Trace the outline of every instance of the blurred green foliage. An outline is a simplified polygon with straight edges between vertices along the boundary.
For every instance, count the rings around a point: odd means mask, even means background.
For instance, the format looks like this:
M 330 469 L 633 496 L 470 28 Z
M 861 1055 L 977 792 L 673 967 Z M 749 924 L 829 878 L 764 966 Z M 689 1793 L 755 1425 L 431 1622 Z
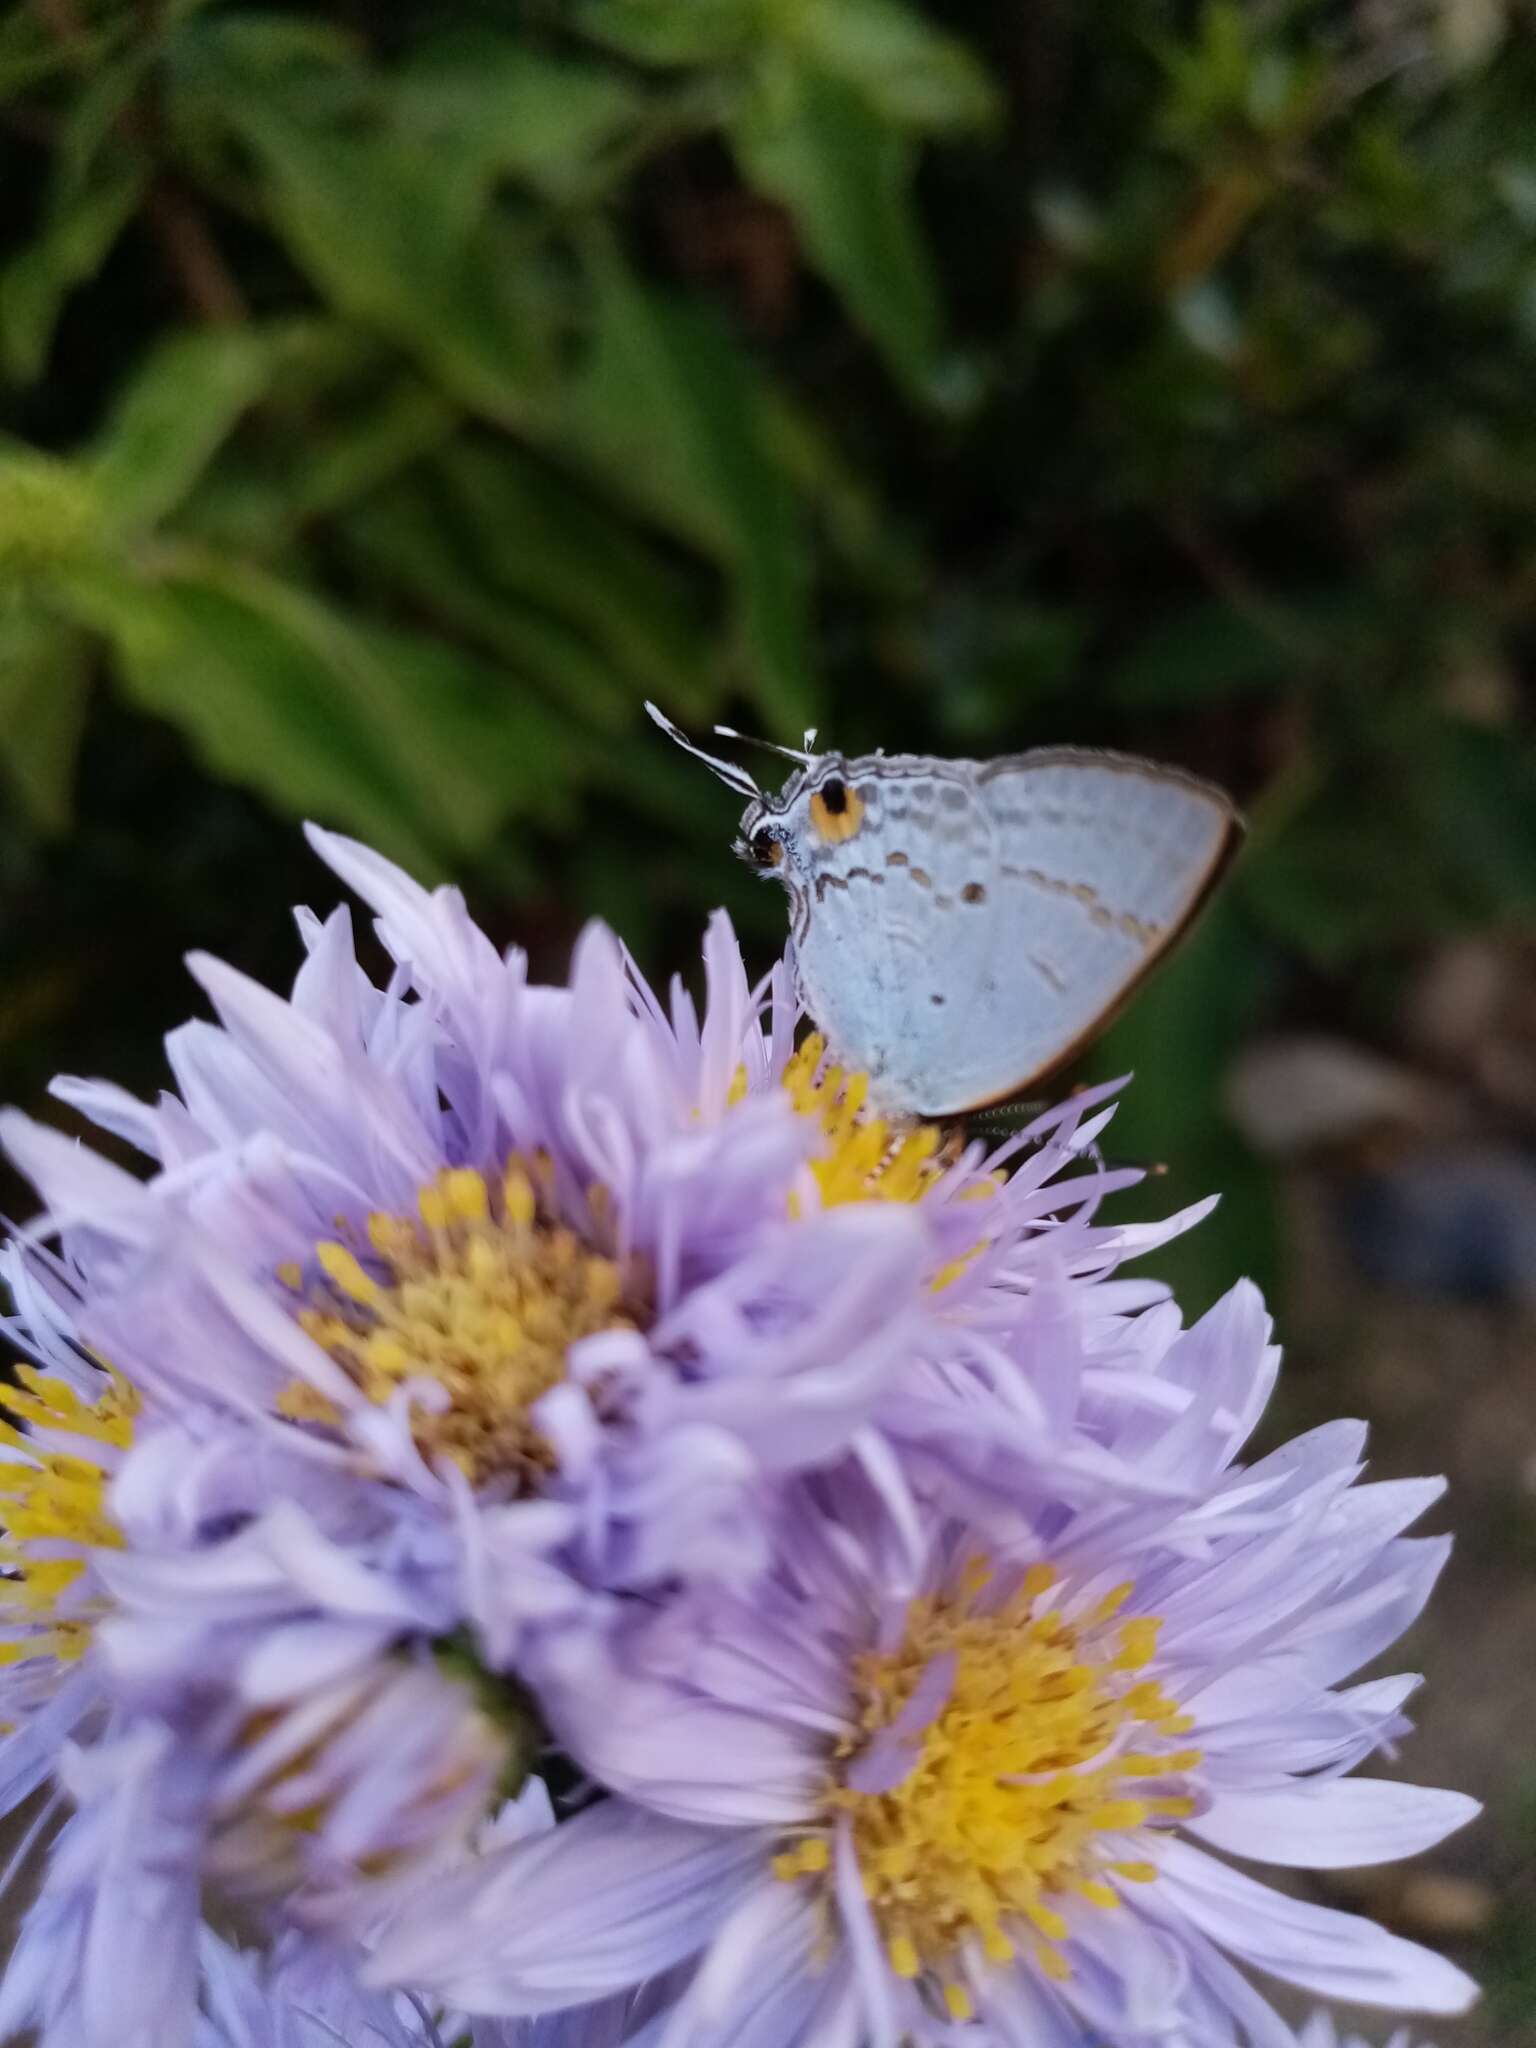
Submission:
M 286 9 L 204 0 L 27 0 L 0 15 L 0 179 L 12 231 L 0 274 L 0 763 L 11 798 L 0 840 L 0 1049 L 22 1094 L 59 1064 L 153 1074 L 152 1038 L 182 1007 L 170 960 L 193 939 L 280 973 L 283 902 L 316 889 L 287 820 L 307 812 L 362 833 L 432 877 L 454 871 L 551 965 L 583 914 L 608 913 L 653 969 L 684 959 L 704 906 L 726 897 L 766 959 L 782 910 L 728 861 L 732 801 L 643 725 L 644 695 L 697 726 L 724 714 L 780 737 L 984 754 L 1064 739 L 1176 758 L 1229 784 L 1252 809 L 1252 846 L 1198 939 L 1132 1009 L 1098 1059 L 1141 1070 L 1116 1143 L 1167 1160 L 1177 1197 L 1226 1187 L 1229 1223 L 1179 1252 L 1196 1294 L 1267 1258 L 1266 1185 L 1222 1121 L 1216 1088 L 1237 1038 L 1291 1002 L 1380 1022 L 1410 950 L 1442 932 L 1528 915 L 1536 901 L 1536 767 L 1526 699 L 1536 564 L 1536 37 L 1502 0 L 1075 7 L 891 0 L 348 0 Z

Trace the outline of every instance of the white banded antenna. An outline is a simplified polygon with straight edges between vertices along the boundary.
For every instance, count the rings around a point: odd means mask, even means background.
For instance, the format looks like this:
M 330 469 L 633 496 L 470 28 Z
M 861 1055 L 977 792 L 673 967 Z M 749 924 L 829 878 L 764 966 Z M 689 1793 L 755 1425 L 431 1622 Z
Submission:
M 816 757 L 813 751 L 817 729 L 808 729 L 804 735 L 804 751 L 791 749 L 772 741 L 745 734 L 727 726 L 717 723 L 713 729 L 715 734 L 741 743 L 754 746 L 795 762 L 802 766 L 810 766 Z
M 721 781 L 739 793 L 755 800 L 761 798 L 763 792 L 748 771 L 738 765 L 724 761 L 708 753 L 694 743 L 650 701 L 646 700 L 644 708 L 655 724 L 685 752 L 704 763 Z

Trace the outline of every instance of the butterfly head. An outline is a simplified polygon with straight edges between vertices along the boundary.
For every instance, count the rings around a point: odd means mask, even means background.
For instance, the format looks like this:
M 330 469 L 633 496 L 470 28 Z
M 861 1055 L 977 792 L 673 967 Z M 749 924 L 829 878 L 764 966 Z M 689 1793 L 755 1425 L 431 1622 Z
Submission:
M 790 778 L 778 796 L 759 796 L 744 812 L 735 846 L 738 856 L 759 872 L 785 880 L 807 876 L 823 864 L 829 849 L 845 844 L 857 835 L 865 817 L 866 799 L 849 777 L 848 764 L 841 755 L 831 753 L 813 757 L 806 767 Z
M 710 754 L 694 744 L 653 705 L 647 704 L 649 715 L 679 746 L 709 767 L 718 779 L 752 799 L 743 815 L 734 849 L 738 856 L 764 876 L 773 876 L 792 886 L 795 879 L 807 876 L 825 860 L 828 851 L 856 837 L 865 817 L 865 797 L 849 778 L 848 764 L 839 753 L 813 753 L 814 732 L 807 732 L 803 750 L 788 749 L 771 742 L 752 742 L 796 763 L 796 769 L 777 795 L 762 790 L 746 768 Z M 720 736 L 738 740 L 744 737 L 728 727 L 715 727 Z

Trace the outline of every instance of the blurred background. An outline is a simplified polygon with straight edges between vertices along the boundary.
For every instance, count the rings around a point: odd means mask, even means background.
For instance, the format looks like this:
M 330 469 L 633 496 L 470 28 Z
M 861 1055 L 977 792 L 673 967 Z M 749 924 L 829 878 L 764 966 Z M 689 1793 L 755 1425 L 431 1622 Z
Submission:
M 700 734 L 718 717 L 781 740 L 983 756 L 1061 740 L 1143 751 L 1222 781 L 1249 810 L 1251 843 L 1202 927 L 1083 1069 L 1139 1076 L 1112 1136 L 1121 1156 L 1164 1164 L 1158 1208 L 1223 1189 L 1219 1216 L 1160 1261 L 1195 1309 L 1247 1270 L 1275 1296 L 1292 1361 L 1276 1429 L 1348 1410 L 1372 1417 L 1377 1471 L 1450 1470 L 1458 1560 L 1410 1654 L 1433 1676 L 1409 1768 L 1488 1798 L 1489 1817 L 1426 1865 L 1328 1889 L 1460 1953 L 1490 1986 L 1474 2019 L 1436 2029 L 1443 2048 L 1536 2039 L 1536 739 L 1536 19 L 1516 0 L 1107 6 L 967 0 L 408 0 L 279 8 L 180 0 L 11 0 L 0 33 L 0 1094 L 35 1108 L 59 1068 L 158 1086 L 161 1034 L 193 1005 L 179 956 L 199 944 L 281 983 L 297 958 L 288 905 L 336 898 L 296 831 L 306 814 L 366 836 L 427 878 L 460 880 L 491 930 L 556 975 L 585 916 L 612 919 L 652 975 L 692 967 L 704 912 L 725 900 L 760 968 L 783 942 L 783 901 L 729 859 L 737 802 L 645 723 L 645 695 Z

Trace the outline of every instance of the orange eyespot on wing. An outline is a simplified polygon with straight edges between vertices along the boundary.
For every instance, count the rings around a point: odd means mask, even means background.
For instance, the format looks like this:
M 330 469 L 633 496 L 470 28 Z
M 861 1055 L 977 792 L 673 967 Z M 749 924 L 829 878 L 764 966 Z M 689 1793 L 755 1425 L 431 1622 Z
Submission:
M 812 828 L 825 843 L 835 845 L 850 841 L 859 830 L 865 813 L 864 801 L 857 791 L 840 780 L 834 779 L 829 781 L 810 798 L 809 813 Z

